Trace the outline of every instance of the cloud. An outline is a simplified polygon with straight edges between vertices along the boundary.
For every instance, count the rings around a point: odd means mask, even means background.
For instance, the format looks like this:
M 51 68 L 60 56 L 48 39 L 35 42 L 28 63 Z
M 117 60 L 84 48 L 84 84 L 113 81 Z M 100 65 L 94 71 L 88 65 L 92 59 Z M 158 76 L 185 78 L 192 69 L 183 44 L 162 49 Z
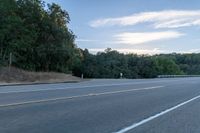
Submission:
M 192 53 L 199 53 L 200 51 L 200 49 L 196 49 L 184 50 L 161 50 L 160 48 L 144 49 L 128 49 L 120 48 L 116 48 L 111 50 L 115 50 L 121 53 L 128 54 L 133 53 L 141 55 L 146 54 L 150 55 L 161 54 L 177 53 L 191 54 Z M 91 51 L 89 52 L 96 54 L 98 52 L 104 52 L 106 48 L 92 48 L 88 50 Z
M 174 28 L 190 26 L 200 26 L 200 10 L 163 10 L 165 11 L 146 12 L 137 13 L 129 16 L 120 17 L 116 18 L 108 18 L 95 20 L 89 23 L 91 27 L 112 26 L 116 25 L 125 26 L 134 25 L 147 22 L 151 22 L 153 24 L 154 28 Z
M 190 49 L 190 50 L 185 53 L 199 53 L 200 51 L 200 49 Z
M 121 33 L 117 35 L 114 36 L 114 37 L 116 41 L 115 43 L 126 44 L 134 45 L 137 44 L 141 44 L 150 42 L 154 41 L 170 39 L 177 38 L 182 36 L 185 35 L 179 32 L 173 31 L 165 31 L 163 32 L 149 32 L 135 33 L 129 32 Z
M 117 50 L 118 52 L 128 54 L 128 53 L 132 53 L 141 54 L 139 55 L 144 54 L 149 54 L 150 55 L 162 53 L 165 51 L 158 49 L 160 48 L 146 49 L 123 49 L 119 48 L 121 49 L 114 49 L 112 50 Z M 96 54 L 98 52 L 104 52 L 106 48 L 102 49 L 104 48 L 92 48 L 94 49 L 89 49 L 90 52 Z

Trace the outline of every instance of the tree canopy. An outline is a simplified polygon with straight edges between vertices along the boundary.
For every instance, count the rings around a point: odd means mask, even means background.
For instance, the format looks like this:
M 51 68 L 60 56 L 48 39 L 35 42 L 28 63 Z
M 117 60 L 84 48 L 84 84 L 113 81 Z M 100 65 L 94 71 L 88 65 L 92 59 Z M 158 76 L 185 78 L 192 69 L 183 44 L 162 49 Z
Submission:
M 62 10 L 60 6 L 54 3 L 46 5 L 43 1 L 39 0 L 0 0 L 0 13 L 1 11 L 0 20 L 0 48 L 0 56 L 1 64 L 5 64 L 8 62 L 9 54 L 12 53 L 13 57 L 13 65 L 20 68 L 36 71 L 55 71 L 66 72 L 70 70 L 73 66 L 72 59 L 76 59 L 80 55 L 79 50 L 76 46 L 74 42 L 75 36 L 72 32 L 67 26 L 70 20 L 69 15 L 66 10 Z

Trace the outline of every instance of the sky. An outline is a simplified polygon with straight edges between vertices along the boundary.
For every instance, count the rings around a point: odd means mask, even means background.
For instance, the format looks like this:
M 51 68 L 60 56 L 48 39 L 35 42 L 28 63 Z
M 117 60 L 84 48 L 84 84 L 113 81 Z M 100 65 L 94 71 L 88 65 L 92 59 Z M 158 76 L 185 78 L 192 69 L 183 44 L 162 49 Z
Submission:
M 77 46 L 83 49 L 87 48 L 91 53 L 95 53 L 99 51 L 103 51 L 107 48 L 111 48 L 120 52 L 125 53 L 150 54 L 169 53 L 196 53 L 200 52 L 200 0 L 45 0 L 45 2 L 50 3 L 54 2 L 58 4 L 69 13 L 71 20 L 69 26 L 76 36 L 77 36 L 76 41 Z

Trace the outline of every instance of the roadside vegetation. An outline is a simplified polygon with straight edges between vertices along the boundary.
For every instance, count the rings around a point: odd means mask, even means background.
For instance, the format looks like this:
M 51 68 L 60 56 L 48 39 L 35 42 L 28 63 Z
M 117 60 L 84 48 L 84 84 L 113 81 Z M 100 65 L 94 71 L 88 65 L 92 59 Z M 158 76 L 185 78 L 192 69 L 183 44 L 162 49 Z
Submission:
M 12 66 L 30 71 L 71 73 L 77 76 L 81 76 L 82 74 L 87 78 L 119 78 L 121 73 L 123 73 L 123 77 L 128 78 L 153 78 L 158 75 L 183 74 L 200 74 L 200 54 L 164 54 L 149 56 L 150 55 L 122 54 L 109 48 L 104 51 L 106 52 L 100 52 L 95 55 L 90 53 L 87 49 L 83 50 L 77 47 L 75 43 L 76 35 L 68 28 L 68 24 L 70 21 L 69 13 L 56 4 L 46 4 L 40 0 L 0 0 L 0 65 L 5 67 L 12 63 Z

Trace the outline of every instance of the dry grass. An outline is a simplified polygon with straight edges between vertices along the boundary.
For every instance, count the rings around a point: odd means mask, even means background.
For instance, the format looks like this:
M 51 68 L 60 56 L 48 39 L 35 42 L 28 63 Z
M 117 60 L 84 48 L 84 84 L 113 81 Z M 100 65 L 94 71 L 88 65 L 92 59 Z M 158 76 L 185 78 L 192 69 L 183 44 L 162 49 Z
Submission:
M 30 72 L 26 71 L 13 67 L 9 70 L 10 69 L 6 67 L 2 67 L 1 69 L 0 67 L 0 82 L 3 83 L 18 83 L 35 82 L 44 82 L 48 83 L 57 82 L 61 82 L 76 81 L 80 81 L 80 78 L 72 76 L 73 75 L 60 73 L 50 72 Z

